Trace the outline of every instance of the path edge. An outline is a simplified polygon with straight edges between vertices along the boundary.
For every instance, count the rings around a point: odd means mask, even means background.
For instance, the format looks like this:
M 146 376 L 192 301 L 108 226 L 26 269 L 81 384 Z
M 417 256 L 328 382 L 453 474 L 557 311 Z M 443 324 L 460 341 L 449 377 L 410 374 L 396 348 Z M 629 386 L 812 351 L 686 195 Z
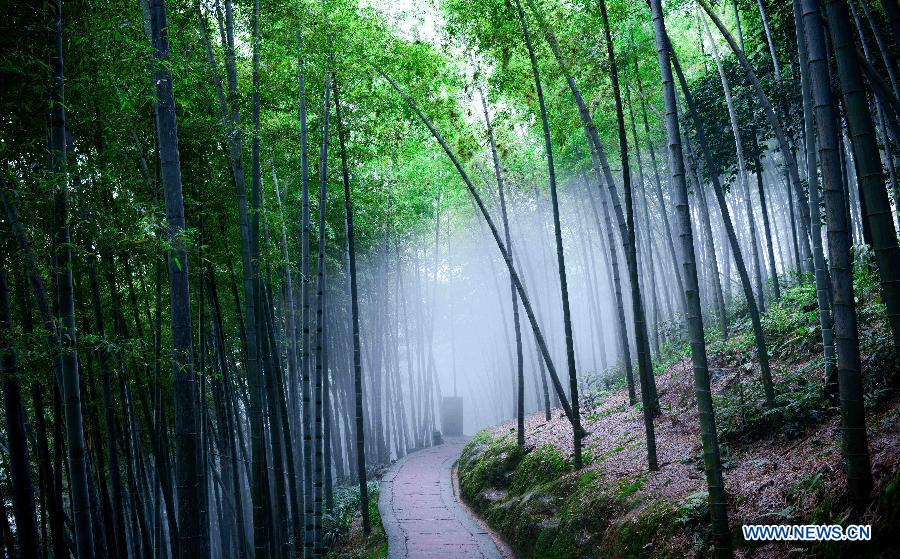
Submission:
M 468 505 L 462 497 L 458 469 L 458 458 L 453 464 L 451 468 L 451 477 L 453 493 L 456 501 L 467 515 L 469 521 L 475 523 L 480 529 L 478 532 L 480 536 L 487 536 L 491 541 L 499 553 L 501 559 L 516 559 L 513 549 L 499 533 L 495 530 Z
M 392 505 L 393 495 L 393 483 L 401 466 L 412 453 L 408 453 L 402 458 L 394 462 L 381 478 L 379 490 L 378 507 L 382 522 L 388 541 L 388 559 L 404 559 L 407 555 L 407 543 L 406 538 L 399 526 L 399 522 L 394 513 Z

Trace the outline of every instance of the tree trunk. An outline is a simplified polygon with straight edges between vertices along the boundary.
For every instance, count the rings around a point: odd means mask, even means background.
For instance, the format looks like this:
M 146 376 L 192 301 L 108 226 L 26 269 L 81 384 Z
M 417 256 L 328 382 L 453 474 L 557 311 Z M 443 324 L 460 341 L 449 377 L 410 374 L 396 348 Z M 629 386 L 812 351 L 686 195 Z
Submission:
M 710 383 L 696 268 L 692 229 L 690 218 L 679 122 L 677 116 L 677 100 L 670 62 L 669 44 L 660 0 L 650 0 L 666 110 L 666 129 L 669 148 L 669 165 L 679 236 L 682 242 L 682 262 L 684 270 L 687 304 L 687 323 L 691 346 L 695 393 L 698 405 L 712 529 L 715 542 L 715 553 L 717 557 L 731 557 L 731 552 L 725 490 L 723 481 Z
M 775 299 L 780 299 L 781 295 L 781 291 L 777 268 L 775 261 L 773 239 L 770 222 L 768 205 L 764 188 L 763 171 L 760 156 L 760 148 L 755 128 L 750 132 L 752 147 L 752 154 L 756 177 L 757 187 L 763 221 L 766 249 L 773 287 L 773 294 Z
M 718 260 L 712 235 L 712 228 L 704 185 L 701 181 L 697 156 L 688 134 L 684 134 L 685 145 L 684 150 L 690 163 L 689 167 L 693 172 L 688 175 L 688 183 L 691 184 L 690 178 L 695 177 L 692 186 L 696 187 L 697 199 L 701 222 L 701 235 L 706 249 L 709 255 L 713 287 L 716 310 L 723 340 L 728 337 L 726 313 L 719 275 Z M 730 282 L 730 277 L 725 279 Z
M 156 87 L 157 125 L 162 184 L 164 189 L 169 240 L 172 246 L 168 257 L 173 353 L 173 373 L 175 380 L 175 424 L 178 508 L 178 557 L 186 559 L 202 558 L 201 549 L 202 529 L 200 524 L 201 498 L 200 484 L 197 398 L 193 365 L 192 333 L 187 252 L 185 248 L 185 222 L 175 105 L 169 61 L 168 27 L 165 0 L 151 0 L 151 25 L 155 60 L 154 73 Z
M 356 473 L 359 485 L 361 514 L 364 533 L 367 535 L 371 533 L 371 522 L 369 512 L 369 497 L 367 489 L 364 424 L 363 417 L 363 396 L 360 342 L 359 310 L 354 229 L 351 191 L 345 141 L 345 132 L 343 127 L 339 91 L 335 83 L 335 104 L 342 171 L 342 181 L 344 193 L 345 229 L 348 245 L 353 353 L 353 376 L 355 396 L 356 462 Z
M 514 327 L 516 348 L 517 394 L 516 400 L 517 404 L 517 442 L 520 447 L 524 447 L 525 440 L 524 435 L 525 396 L 524 383 L 524 367 L 522 341 L 518 304 L 518 298 L 515 290 L 515 286 L 511 279 L 510 283 L 513 323 Z M 497 184 L 506 245 L 512 259 L 512 243 L 510 234 L 505 193 L 500 161 L 497 152 L 492 126 L 489 115 L 487 102 L 483 87 L 479 91 L 481 99 L 483 112 L 485 120 Z
M 851 32 L 849 14 L 845 0 L 826 0 L 825 4 L 834 53 L 844 101 L 845 113 L 863 206 L 864 220 L 869 226 L 872 247 L 875 253 L 881 284 L 882 298 L 886 308 L 895 350 L 900 352 L 900 250 L 894 225 L 873 122 L 862 76 L 857 61 L 856 49 Z
M 616 249 L 615 236 L 609 213 L 607 202 L 602 190 L 602 180 L 597 163 L 596 149 L 591 145 L 592 164 L 597 184 L 597 196 L 601 201 L 603 220 L 602 225 L 593 190 L 587 193 L 598 232 L 603 242 L 602 231 L 606 232 L 607 238 L 605 255 L 612 271 L 612 288 L 615 297 L 619 347 L 625 375 L 629 399 L 629 405 L 634 405 L 636 401 L 636 392 L 631 361 L 630 343 L 628 338 L 620 278 L 618 255 Z
M 68 189 L 66 135 L 67 120 L 64 97 L 63 31 L 62 0 L 57 0 L 49 5 L 52 24 L 50 28 L 51 58 L 50 63 L 52 75 L 51 88 L 50 172 L 55 183 L 54 216 L 54 268 L 57 286 L 57 302 L 59 313 L 58 350 L 61 356 L 61 388 L 65 408 L 65 424 L 69 463 L 69 479 L 76 548 L 79 558 L 93 557 L 94 548 L 88 479 L 90 475 L 82 416 L 78 357 L 76 347 L 76 334 L 68 208 Z
M 261 295 L 260 308 L 264 310 L 261 322 L 263 327 L 261 339 L 266 373 L 264 379 L 264 402 L 268 409 L 269 440 L 271 445 L 274 498 L 272 511 L 274 515 L 272 545 L 281 556 L 287 557 L 292 554 L 290 533 L 292 522 L 288 509 L 287 485 L 284 474 L 288 474 L 287 481 L 292 480 L 290 464 L 291 449 L 290 442 L 291 437 L 285 416 L 286 408 L 284 401 L 285 392 L 280 380 L 282 368 L 279 358 L 280 352 L 275 335 L 275 321 L 272 310 L 274 306 L 271 294 L 271 280 L 269 263 L 267 262 L 266 281 L 261 283 Z M 268 235 L 267 230 L 264 238 L 268 253 Z
M 4 404 L 10 460 L 9 464 L 13 493 L 13 508 L 15 516 L 16 533 L 19 541 L 19 550 L 23 559 L 37 559 L 41 553 L 35 516 L 35 502 L 30 470 L 26 430 L 26 415 L 22 400 L 15 350 L 12 346 L 12 327 L 8 293 L 8 280 L 4 253 L 0 258 L 0 372 L 3 382 Z
M 242 275 L 244 302 L 243 316 L 246 348 L 246 375 L 256 383 L 260 373 L 256 299 L 254 292 L 251 235 L 242 157 L 242 148 L 235 54 L 233 0 L 225 0 L 226 37 L 225 62 L 228 84 L 228 95 L 231 108 L 231 125 L 228 131 L 230 136 L 231 160 L 237 195 L 239 226 L 241 241 Z M 266 527 L 267 523 L 266 512 L 262 505 L 265 488 L 262 479 L 263 473 L 256 464 L 264 459 L 262 440 L 262 426 L 259 421 L 260 411 L 254 399 L 248 412 L 250 426 L 252 463 L 250 478 L 254 546 L 257 552 L 265 548 L 267 537 Z
M 125 531 L 125 521 L 121 475 L 117 445 L 117 421 L 113 407 L 111 385 L 110 356 L 106 347 L 99 347 L 96 352 L 101 374 L 101 381 L 103 397 L 104 420 L 106 430 L 108 461 L 112 494 L 112 503 L 113 513 L 111 526 L 113 539 L 111 543 L 116 555 L 120 557 L 127 557 Z M 91 252 L 88 256 L 88 268 L 95 335 L 99 336 L 101 340 L 105 339 L 106 333 L 96 269 L 96 255 Z
M 302 497 L 298 491 L 298 480 L 297 471 L 298 465 L 295 461 L 295 442 L 292 435 L 298 427 L 291 421 L 293 408 L 284 402 L 286 394 L 290 396 L 293 403 L 297 378 L 297 343 L 294 298 L 286 229 L 282 208 L 278 181 L 273 165 L 273 184 L 282 224 L 282 233 L 281 242 L 284 265 L 283 273 L 285 285 L 287 318 L 288 354 L 288 365 L 289 369 L 287 390 L 278 389 L 282 417 L 285 442 L 289 492 L 291 501 L 291 529 L 295 550 L 300 548 L 303 537 L 302 512 L 303 508 Z M 276 383 L 279 387 L 284 387 L 283 379 L 279 374 Z
M 719 179 L 719 170 L 710 154 L 699 115 L 677 57 L 669 41 L 670 59 L 673 66 L 697 133 L 697 137 L 707 170 L 711 178 L 723 222 L 747 302 L 753 330 L 766 402 L 769 407 L 774 406 L 774 386 L 772 381 L 767 347 L 758 308 L 756 304 L 749 278 L 735 230 L 729 212 L 723 189 Z
M 635 77 L 641 102 L 641 109 L 644 132 L 647 138 L 652 168 L 654 176 L 655 193 L 666 235 L 665 240 L 676 281 L 681 309 L 684 310 L 685 305 L 682 273 L 674 243 L 668 215 L 664 201 L 655 148 L 652 139 L 647 112 L 646 101 L 640 76 L 637 57 L 634 59 Z
M 867 501 L 872 485 L 872 478 L 866 434 L 858 330 L 854 296 L 850 227 L 845 209 L 845 196 L 840 160 L 838 116 L 832 94 L 828 59 L 825 44 L 825 32 L 817 0 L 802 0 L 802 13 L 809 59 L 809 66 L 818 135 L 818 152 L 822 170 L 834 315 L 834 327 L 842 424 L 842 445 L 850 498 L 858 508 Z
M 554 34 L 547 32 L 545 36 L 564 74 L 577 106 L 592 148 L 591 152 L 596 174 L 600 176 L 600 169 L 607 185 L 610 199 L 618 226 L 620 238 L 631 277 L 634 264 L 634 277 L 637 275 L 636 261 L 629 256 L 633 252 L 628 242 L 631 237 L 612 173 L 597 131 L 589 112 L 572 76 L 568 62 L 561 55 Z M 655 381 L 649 359 L 641 360 L 640 355 L 642 351 L 649 357 L 649 350 L 647 339 L 646 325 L 643 321 L 644 311 L 639 287 L 635 282 L 632 286 L 632 313 L 635 326 L 635 337 L 638 355 L 639 377 L 642 382 L 647 381 L 652 404 L 644 408 L 651 417 L 645 419 L 645 429 L 648 441 L 654 441 L 648 444 L 648 462 L 652 465 L 655 460 L 650 459 L 650 454 L 655 455 L 655 437 L 652 424 L 652 417 L 658 414 L 658 401 L 656 396 Z
M 816 126 L 811 86 L 807 43 L 801 10 L 801 0 L 792 0 L 793 13 L 798 49 L 798 55 L 800 70 L 807 171 L 809 187 L 809 204 L 811 219 L 811 241 L 813 254 L 814 276 L 822 337 L 824 361 L 824 385 L 837 387 L 832 311 L 827 265 L 825 261 L 822 244 L 819 175 L 816 160 Z
M 587 270 L 585 277 L 585 288 L 589 294 L 591 314 L 590 318 L 591 322 L 596 328 L 596 333 L 592 336 L 597 342 L 591 345 L 599 346 L 598 348 L 601 372 L 605 373 L 608 369 L 607 354 L 605 343 L 605 330 L 599 301 L 600 273 L 597 267 L 596 259 L 590 245 L 590 234 L 585 234 L 581 239 L 582 262 Z M 585 196 L 591 197 L 590 187 L 586 174 L 582 168 L 580 172 Z M 587 224 L 589 220 L 586 209 L 579 205 L 579 213 L 582 217 L 582 223 Z M 601 233 L 597 230 L 598 236 L 601 241 L 601 251 L 605 256 L 606 252 Z M 591 199 L 592 207 L 596 204 Z
M 247 556 L 249 545 L 247 540 L 245 528 L 243 498 L 237 445 L 235 441 L 235 421 L 229 412 L 229 407 L 227 403 L 228 385 L 230 378 L 229 370 L 225 355 L 225 340 L 214 270 L 210 266 L 207 275 L 209 285 L 208 294 L 212 316 L 214 338 L 222 372 L 222 379 L 214 384 L 214 397 L 216 385 L 221 384 L 222 401 L 221 418 L 217 418 L 221 429 L 226 430 L 220 433 L 220 438 L 225 441 L 224 447 L 227 454 L 222 459 L 227 460 L 230 471 L 230 475 L 232 498 L 235 504 L 235 520 L 238 546 L 237 556 L 242 558 Z M 300 512 L 294 515 L 296 519 Z
M 764 35 L 765 41 L 771 56 L 776 81 L 780 84 L 782 80 L 781 75 L 781 70 L 776 51 L 765 7 L 764 0 L 757 0 L 761 21 L 763 25 Z
M 624 113 L 614 49 L 606 8 L 605 0 L 600 0 L 599 4 L 605 34 L 608 60 L 615 101 L 625 204 L 626 229 L 621 233 L 628 238 L 623 244 L 629 271 L 633 317 L 635 324 L 635 344 L 641 381 L 643 407 L 651 414 L 649 418 L 645 417 L 645 424 L 651 424 L 647 431 L 652 430 L 652 418 L 661 414 L 650 352 L 644 305 L 640 288 L 636 244 L 636 235 L 629 163 L 627 135 L 624 119 Z M 649 470 L 654 471 L 657 467 L 655 434 L 647 438 Z
M 301 157 L 301 245 L 300 249 L 301 317 L 299 346 L 300 350 L 301 409 L 303 470 L 304 536 L 304 552 L 307 558 L 312 550 L 314 535 L 313 452 L 311 381 L 310 292 L 310 249 L 309 245 L 310 231 L 308 142 L 307 113 L 305 96 L 304 49 L 301 26 L 297 27 L 299 106 Z
M 540 115 L 542 123 L 545 149 L 549 174 L 550 191 L 556 247 L 558 272 L 559 276 L 568 369 L 574 445 L 574 462 L 576 470 L 582 467 L 582 439 L 580 418 L 577 376 L 566 270 L 558 201 L 556 179 L 552 151 L 552 144 L 539 72 L 530 36 L 524 11 L 519 0 L 515 0 L 517 10 L 530 60 L 538 98 Z M 507 244 L 507 251 L 512 251 Z
M 896 125 L 888 128 L 887 122 L 892 116 L 889 112 L 886 119 L 884 103 L 876 93 L 874 101 L 875 118 L 881 135 L 883 159 L 888 170 L 888 176 L 895 200 L 900 201 L 900 189 L 897 178 L 896 160 L 891 145 L 894 138 L 893 131 Z M 892 80 L 892 91 L 896 97 L 897 88 L 892 63 L 883 55 L 885 46 L 868 10 L 867 2 L 861 0 L 861 4 L 865 12 L 865 16 L 870 24 L 877 45 L 882 52 L 882 59 L 886 65 L 889 76 Z M 848 2 L 849 7 L 862 48 L 863 57 L 869 65 L 873 64 L 874 57 L 867 42 L 860 17 L 854 3 Z M 900 227 L 900 214 L 897 214 L 898 221 L 895 225 Z M 898 210 L 897 203 L 894 211 Z
M 643 208 L 643 223 L 644 231 L 641 238 L 645 241 L 641 245 L 650 247 L 650 225 L 648 199 L 646 193 L 647 182 L 644 176 L 643 164 L 634 116 L 630 88 L 626 82 L 626 96 L 628 103 L 629 118 L 635 149 L 640 189 L 641 200 Z M 652 258 L 651 260 L 645 251 L 642 257 L 645 268 L 645 273 L 649 278 L 649 288 L 653 309 L 653 315 L 652 324 L 654 351 L 657 356 L 659 355 L 659 305 L 656 284 L 656 277 L 653 271 Z
M 314 557 L 320 557 L 324 554 L 323 544 L 322 521 L 324 493 L 323 440 L 323 380 L 326 355 L 324 332 L 325 278 L 325 259 L 327 192 L 327 165 L 329 134 L 329 121 L 331 94 L 331 71 L 326 69 L 322 132 L 323 136 L 319 160 L 319 182 L 317 264 L 316 323 L 316 365 L 314 385 L 315 389 L 315 429 L 314 433 L 315 457 L 314 485 L 315 489 L 314 512 L 314 524 L 315 536 Z
M 326 295 L 323 307 L 323 349 L 322 380 L 323 432 L 323 442 L 324 512 L 329 513 L 333 511 L 334 505 L 333 475 L 332 464 L 332 433 L 333 429 L 332 421 L 329 369 L 329 358 L 331 351 L 328 343 L 329 339 L 328 332 L 329 319 L 328 314 L 328 300 Z

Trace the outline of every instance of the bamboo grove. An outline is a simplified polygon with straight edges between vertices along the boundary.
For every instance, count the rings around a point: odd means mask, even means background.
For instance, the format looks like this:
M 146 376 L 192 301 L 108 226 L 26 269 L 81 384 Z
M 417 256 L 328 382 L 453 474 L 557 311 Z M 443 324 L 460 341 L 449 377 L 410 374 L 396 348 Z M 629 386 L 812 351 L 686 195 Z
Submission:
M 662 419 L 654 367 L 667 344 L 688 340 L 716 555 L 731 556 L 730 525 L 707 353 L 707 340 L 727 337 L 737 319 L 749 322 L 754 341 L 746 404 L 776 411 L 778 395 L 761 313 L 792 284 L 815 285 L 820 387 L 839 404 L 847 497 L 862 511 L 872 488 L 853 271 L 859 264 L 875 268 L 893 348 L 900 351 L 900 187 L 898 183 L 900 8 L 896 0 L 602 0 L 447 0 L 425 4 L 331 0 L 51 0 L 7 3 L 3 8 L 0 110 L 0 363 L 5 421 L 0 432 L 0 556 L 31 558 L 324 558 L 337 536 L 331 529 L 338 487 L 356 487 L 363 531 L 370 531 L 370 484 L 380 467 L 442 439 L 441 403 L 446 395 L 466 397 L 466 432 L 513 419 L 521 446 L 529 413 L 567 417 L 574 465 L 582 467 L 583 394 L 620 381 L 643 419 L 647 470 L 664 469 L 654 425 Z

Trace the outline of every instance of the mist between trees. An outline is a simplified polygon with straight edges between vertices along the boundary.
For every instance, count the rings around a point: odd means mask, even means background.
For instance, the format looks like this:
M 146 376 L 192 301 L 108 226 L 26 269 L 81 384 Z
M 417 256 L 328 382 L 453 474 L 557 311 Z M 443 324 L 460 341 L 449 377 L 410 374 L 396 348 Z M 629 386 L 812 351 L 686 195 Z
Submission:
M 643 419 L 648 471 L 659 470 L 654 421 L 662 415 L 654 370 L 667 350 L 689 344 L 716 554 L 730 554 L 729 527 L 706 344 L 744 328 L 753 335 L 751 375 L 763 387 L 762 407 L 775 409 L 777 394 L 761 313 L 791 286 L 814 284 L 821 359 L 814 380 L 841 408 L 847 495 L 859 513 L 872 491 L 853 265 L 874 268 L 893 346 L 900 344 L 900 252 L 897 241 L 898 43 L 900 10 L 895 0 L 812 0 L 740 2 L 641 2 L 459 1 L 422 6 L 342 1 L 158 0 L 125 3 L 56 0 L 42 5 L 12 4 L 2 10 L 0 321 L 5 422 L 0 457 L 0 557 L 321 557 L 335 544 L 335 487 L 357 487 L 362 531 L 370 532 L 368 477 L 408 453 L 441 442 L 445 399 L 461 397 L 464 434 L 516 419 L 517 443 L 524 448 L 526 414 L 566 418 L 574 468 L 582 465 L 581 402 L 605 390 L 624 390 Z

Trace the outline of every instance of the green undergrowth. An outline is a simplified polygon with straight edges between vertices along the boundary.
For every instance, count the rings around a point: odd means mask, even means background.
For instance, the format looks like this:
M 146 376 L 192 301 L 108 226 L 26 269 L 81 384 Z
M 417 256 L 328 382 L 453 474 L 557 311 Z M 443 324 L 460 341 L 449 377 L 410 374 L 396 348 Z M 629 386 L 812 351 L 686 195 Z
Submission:
M 327 559 L 382 559 L 388 556 L 387 540 L 378 508 L 379 483 L 375 481 L 368 481 L 369 512 L 372 529 L 368 538 L 363 533 L 361 524 L 360 505 L 360 492 L 358 486 L 343 486 L 335 489 L 335 502 L 333 511 L 325 515 L 323 526 L 326 549 L 330 549 Z
M 719 433 L 722 441 L 731 444 L 747 443 L 764 438 L 770 439 L 793 440 L 804 434 L 811 427 L 839 414 L 837 397 L 826 392 L 823 368 L 823 352 L 815 286 L 810 277 L 800 277 L 798 283 L 784 290 L 779 300 L 771 302 L 761 318 L 769 353 L 775 391 L 775 407 L 765 407 L 763 391 L 749 319 L 739 317 L 733 325 L 734 333 L 726 340 L 719 339 L 709 344 L 710 364 Z M 877 273 L 869 260 L 860 256 L 855 269 L 854 281 L 866 404 L 868 410 L 878 409 L 895 392 L 900 362 L 893 348 L 884 305 L 881 301 Z M 729 377 L 727 381 L 716 388 L 716 377 Z
M 660 542 L 658 557 L 676 557 L 677 553 L 664 549 L 663 544 L 680 526 L 697 523 L 705 509 L 686 503 L 678 505 L 662 502 L 644 503 L 638 494 L 646 479 L 643 472 L 616 481 L 604 481 L 596 468 L 578 471 L 550 445 L 528 450 L 519 449 L 512 434 L 494 439 L 485 431 L 478 434 L 465 448 L 458 464 L 463 498 L 506 538 L 520 558 L 572 558 L 638 556 L 649 543 Z M 628 512 L 643 505 L 641 511 L 630 520 L 621 520 Z M 594 462 L 602 460 L 602 456 L 590 458 Z
M 616 479 L 604 479 L 598 468 L 578 471 L 550 445 L 522 450 L 516 444 L 513 432 L 496 438 L 486 430 L 476 435 L 465 448 L 457 465 L 463 499 L 506 539 L 520 559 L 584 559 L 602 557 L 636 557 L 670 558 L 683 557 L 686 551 L 696 557 L 711 556 L 711 534 L 709 530 L 708 494 L 704 491 L 689 494 L 675 501 L 649 496 L 641 491 L 651 473 L 640 472 Z M 788 489 L 787 504 L 782 510 L 766 511 L 760 522 L 776 524 L 847 524 L 848 505 L 846 500 L 829 492 L 821 472 L 809 472 Z M 844 557 L 851 551 L 860 557 L 888 557 L 900 544 L 892 533 L 900 521 L 900 475 L 896 475 L 874 498 L 871 509 L 879 511 L 873 522 L 874 542 L 819 543 L 797 548 L 797 552 L 825 559 Z M 732 522 L 732 538 L 736 548 L 749 550 L 759 545 L 743 542 L 739 523 Z M 797 510 L 810 498 L 814 503 L 811 513 L 802 514 Z M 602 463 L 608 456 L 599 455 L 588 458 L 588 465 Z
M 657 557 L 707 556 L 710 552 L 708 496 L 705 491 L 683 496 L 674 501 L 661 499 L 644 489 L 651 473 L 638 472 L 622 478 L 603 475 L 603 462 L 641 440 L 638 434 L 617 447 L 598 454 L 593 448 L 585 448 L 585 470 L 579 471 L 551 445 L 521 449 L 516 444 L 514 431 L 500 435 L 485 430 L 474 437 L 465 448 L 458 464 L 462 498 L 508 541 L 520 558 Z M 711 376 L 724 469 L 734 468 L 738 450 L 774 443 L 789 443 L 839 415 L 838 404 L 824 389 L 821 336 L 814 285 L 809 277 L 797 277 L 791 285 L 784 286 L 780 300 L 771 301 L 762 318 L 776 391 L 774 408 L 765 407 L 752 330 L 746 310 L 734 312 L 728 337 L 723 339 L 708 316 L 708 349 Z M 894 411 L 898 364 L 892 345 L 884 308 L 880 300 L 877 272 L 859 258 L 854 277 L 867 410 L 888 410 L 879 421 L 898 421 Z M 828 488 L 823 472 L 810 472 L 788 490 L 788 505 L 780 511 L 758 511 L 772 516 L 773 523 L 847 523 L 848 503 Z M 654 361 L 655 374 L 672 373 L 663 414 L 675 415 L 695 411 L 690 363 L 690 345 L 683 339 L 669 338 Z M 873 521 L 875 531 L 881 535 L 880 549 L 894 548 L 882 536 L 900 523 L 900 476 L 880 488 L 869 510 L 879 511 Z M 615 409 L 597 405 L 624 388 L 624 374 L 609 375 L 584 392 L 585 419 L 598 430 Z M 820 544 L 799 550 L 820 557 L 841 557 L 847 553 L 846 545 Z M 735 545 L 745 548 L 739 524 L 732 523 Z M 702 456 L 694 457 L 701 475 Z
M 837 397 L 826 392 L 823 368 L 823 351 L 815 285 L 810 275 L 794 275 L 782 289 L 781 298 L 770 302 L 761 315 L 775 391 L 775 406 L 766 407 L 751 321 L 744 302 L 735 303 L 730 313 L 729 336 L 723 339 L 712 316 L 704 316 L 707 323 L 706 340 L 719 436 L 725 444 L 744 444 L 763 439 L 792 440 L 801 436 L 811 427 L 839 414 Z M 877 409 L 891 397 L 900 379 L 900 360 L 893 348 L 884 305 L 881 301 L 879 281 L 871 254 L 857 253 L 854 271 L 854 285 L 866 405 L 869 410 Z M 660 375 L 677 363 L 690 357 L 690 344 L 682 338 L 672 338 L 662 343 L 660 354 L 654 358 L 654 373 Z M 674 409 L 690 409 L 694 406 L 692 391 L 685 391 Z M 600 400 L 597 393 L 586 396 L 588 402 Z
M 604 479 L 598 468 L 577 471 L 549 445 L 522 451 L 511 433 L 497 438 L 482 430 L 465 448 L 458 464 L 462 498 L 506 539 L 520 559 L 584 559 L 602 557 L 631 557 L 676 558 L 688 553 L 697 557 L 711 556 L 711 534 L 709 528 L 708 494 L 704 491 L 695 492 L 673 501 L 647 496 L 641 492 L 650 474 L 642 471 L 619 479 Z M 793 485 L 787 493 L 788 506 L 776 511 L 766 511 L 760 522 L 778 524 L 847 524 L 849 508 L 846 500 L 828 492 L 822 472 L 809 472 Z M 871 543 L 848 542 L 842 543 L 824 542 L 796 548 L 796 552 L 826 559 L 845 557 L 851 552 L 860 557 L 891 557 L 900 544 L 893 533 L 900 520 L 900 475 L 896 475 L 873 499 L 872 509 L 879 511 L 872 526 L 876 539 Z M 736 548 L 749 550 L 759 545 L 742 541 L 739 522 L 732 522 L 732 539 Z M 800 514 L 796 509 L 805 498 L 815 502 L 811 514 Z M 589 465 L 601 462 L 607 457 L 595 456 L 588 460 Z
M 817 542 L 795 549 L 797 553 L 804 552 L 808 556 L 824 559 L 841 559 L 846 557 L 887 559 L 900 556 L 900 534 L 896 529 L 900 522 L 900 474 L 895 471 L 894 476 L 873 497 L 867 514 L 860 523 L 872 525 L 872 540 L 868 542 Z M 764 523 L 775 524 L 793 524 L 846 525 L 851 522 L 848 503 L 843 495 L 837 495 L 829 490 L 825 481 L 826 472 L 821 470 L 808 472 L 788 488 L 786 497 L 787 505 L 782 509 L 768 514 Z M 802 515 L 796 512 L 804 500 L 812 500 L 815 504 L 810 514 Z M 760 544 L 740 542 L 752 549 Z M 872 516 L 872 511 L 877 511 L 877 515 Z

